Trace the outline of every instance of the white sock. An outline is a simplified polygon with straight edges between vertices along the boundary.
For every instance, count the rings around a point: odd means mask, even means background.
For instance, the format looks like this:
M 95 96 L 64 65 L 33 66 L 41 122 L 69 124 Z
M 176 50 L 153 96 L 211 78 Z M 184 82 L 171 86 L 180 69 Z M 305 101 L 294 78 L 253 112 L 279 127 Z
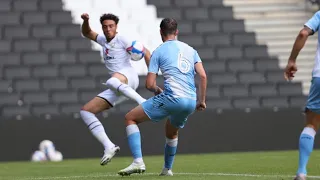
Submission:
M 115 91 L 121 92 L 123 95 L 135 101 L 139 104 L 143 103 L 143 102 L 147 100 L 145 99 L 139 95 L 136 91 L 126 84 L 122 83 L 119 79 L 112 77 L 104 84 L 107 86 L 107 87 Z
M 101 123 L 93 113 L 83 110 L 82 111 L 81 109 L 80 114 L 83 120 L 86 124 L 91 132 L 98 140 L 104 146 L 105 150 L 106 151 L 107 151 L 113 147 L 115 146 L 110 140 L 105 132 L 105 130 L 102 124 Z

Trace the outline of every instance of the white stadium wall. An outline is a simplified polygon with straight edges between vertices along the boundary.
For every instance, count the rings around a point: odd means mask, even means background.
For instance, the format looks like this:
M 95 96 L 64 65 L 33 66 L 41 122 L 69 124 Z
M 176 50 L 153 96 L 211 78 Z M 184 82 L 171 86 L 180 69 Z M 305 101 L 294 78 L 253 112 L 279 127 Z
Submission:
M 64 9 L 71 11 L 73 18 L 73 23 L 78 24 L 82 24 L 81 13 L 88 13 L 91 19 L 89 20 L 91 28 L 98 33 L 102 33 L 101 25 L 99 21 L 99 17 L 104 13 L 112 13 L 118 16 L 120 19 L 118 26 L 118 30 L 119 34 L 125 35 L 137 40 L 141 41 L 151 52 L 158 46 L 162 43 L 161 38 L 159 32 L 160 19 L 157 18 L 157 14 L 155 6 L 151 5 L 147 5 L 146 0 L 63 0 L 64 5 Z M 147 75 L 147 68 L 144 59 L 137 62 L 131 61 L 132 65 L 138 70 L 139 75 Z M 92 48 L 95 50 L 101 51 L 101 47 L 97 43 L 92 42 Z M 80 30 L 79 31 L 79 35 L 81 35 Z

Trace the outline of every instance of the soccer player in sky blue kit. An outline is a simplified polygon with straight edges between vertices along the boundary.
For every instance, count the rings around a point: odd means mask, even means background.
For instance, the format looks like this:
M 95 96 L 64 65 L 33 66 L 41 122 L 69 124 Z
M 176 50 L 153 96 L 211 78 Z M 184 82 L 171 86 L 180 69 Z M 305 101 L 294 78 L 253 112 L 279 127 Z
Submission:
M 306 180 L 307 172 L 306 168 L 311 153 L 313 149 L 315 136 L 320 124 L 320 62 L 319 35 L 318 37 L 318 44 L 317 51 L 315 59 L 315 65 L 313 69 L 312 76 L 312 82 L 305 110 L 306 116 L 306 125 L 302 132 L 300 136 L 299 143 L 299 165 L 295 179 L 296 180 Z M 314 14 L 314 15 L 304 26 L 304 27 L 299 33 L 296 39 L 284 73 L 286 80 L 292 80 L 297 70 L 296 59 L 301 49 L 302 49 L 308 38 L 308 36 L 312 35 L 318 31 L 320 24 L 320 10 Z
M 155 93 L 156 96 L 149 99 L 129 112 L 125 117 L 126 121 L 126 129 L 129 146 L 133 156 L 134 160 L 132 164 L 126 168 L 118 172 L 119 175 L 129 175 L 135 173 L 143 173 L 146 169 L 142 156 L 140 131 L 137 124 L 147 121 L 151 121 L 156 122 L 167 119 L 165 128 L 166 134 L 165 155 L 164 159 L 165 161 L 163 169 L 160 175 L 167 176 L 172 176 L 172 167 L 177 148 L 178 138 L 178 130 L 184 127 L 188 117 L 196 110 L 201 111 L 206 108 L 205 100 L 207 81 L 207 77 L 200 58 L 196 50 L 184 43 L 175 39 L 178 33 L 177 26 L 177 22 L 171 18 L 166 18 L 161 21 L 160 28 L 160 32 L 163 43 L 153 53 L 151 57 L 146 83 L 146 88 Z M 164 91 L 156 85 L 156 76 L 160 69 L 164 77 Z M 200 76 L 198 103 L 195 84 L 195 73 Z

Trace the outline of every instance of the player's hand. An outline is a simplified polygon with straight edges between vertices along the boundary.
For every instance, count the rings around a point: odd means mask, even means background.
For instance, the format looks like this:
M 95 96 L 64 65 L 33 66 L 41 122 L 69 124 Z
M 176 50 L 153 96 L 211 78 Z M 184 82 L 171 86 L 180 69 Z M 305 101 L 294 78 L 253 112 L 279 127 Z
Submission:
M 159 87 L 157 87 L 156 91 L 154 93 L 155 96 L 162 93 L 164 91 Z
M 196 110 L 198 111 L 202 111 L 206 109 L 206 103 L 204 102 L 198 102 L 196 106 Z
M 295 61 L 289 60 L 287 66 L 286 66 L 284 74 L 284 78 L 288 81 L 293 79 L 294 77 L 294 75 L 297 71 L 298 70 L 296 65 Z
M 88 21 L 89 19 L 89 15 L 87 13 L 83 13 L 81 16 L 81 17 L 84 21 Z

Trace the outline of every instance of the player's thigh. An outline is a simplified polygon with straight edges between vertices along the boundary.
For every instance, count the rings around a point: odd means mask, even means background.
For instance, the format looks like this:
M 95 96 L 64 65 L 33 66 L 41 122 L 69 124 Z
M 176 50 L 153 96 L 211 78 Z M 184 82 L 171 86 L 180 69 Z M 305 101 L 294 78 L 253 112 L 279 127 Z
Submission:
M 320 78 L 318 77 L 313 77 L 312 79 L 312 83 L 310 89 L 310 91 L 308 97 L 306 108 L 306 114 L 307 126 L 313 127 L 316 131 L 319 127 L 320 123 Z
M 133 89 L 136 90 L 139 85 L 139 78 L 137 73 L 133 67 L 127 67 L 120 70 L 116 73 L 113 74 L 113 77 L 115 77 L 119 79 L 122 83 L 125 83 Z
M 153 97 L 141 104 L 142 108 L 145 113 L 153 122 L 157 122 L 163 120 L 165 120 L 169 115 L 169 113 L 165 105 L 167 104 L 165 97 L 164 98 L 163 94 L 159 94 L 159 95 Z
M 118 79 L 123 83 L 128 84 L 128 80 L 126 76 L 120 73 L 117 72 L 113 74 L 112 77 L 114 77 Z
M 82 110 L 88 111 L 95 114 L 99 113 L 107 109 L 110 109 L 111 108 L 110 104 L 103 99 L 99 97 L 94 97 L 94 98 L 85 104 L 82 108 Z
M 126 124 L 127 126 L 133 124 L 137 124 L 141 123 L 145 121 L 149 121 L 150 119 L 144 111 L 141 105 L 139 105 L 137 106 L 126 114 L 125 118 L 126 120 Z
M 196 101 L 194 100 L 189 99 L 185 98 L 178 98 L 174 104 L 171 104 L 169 120 L 170 120 L 171 125 L 177 128 L 183 128 L 188 119 L 189 116 L 195 111 L 196 105 Z
M 165 133 L 167 138 L 170 139 L 174 139 L 178 137 L 178 134 L 179 128 L 176 127 L 171 124 L 170 120 L 167 120 L 165 126 Z
M 82 110 L 85 110 L 91 112 L 95 114 L 99 113 L 103 111 L 111 108 L 117 104 L 118 104 L 126 100 L 126 98 L 122 96 L 118 95 L 113 91 L 109 89 L 104 91 L 99 94 L 86 104 L 83 106 Z

